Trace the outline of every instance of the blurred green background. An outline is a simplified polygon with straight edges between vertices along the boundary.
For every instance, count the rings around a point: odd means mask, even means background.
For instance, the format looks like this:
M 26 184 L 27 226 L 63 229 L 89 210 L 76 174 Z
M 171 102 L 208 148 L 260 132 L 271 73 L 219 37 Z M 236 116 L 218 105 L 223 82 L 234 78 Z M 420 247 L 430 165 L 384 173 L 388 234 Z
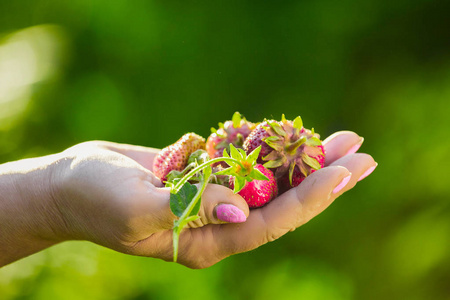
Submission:
M 207 137 L 210 127 L 229 118 L 237 109 L 253 122 L 286 114 L 289 119 L 301 114 L 306 127 L 313 127 L 324 137 L 338 130 L 354 130 L 366 139 L 360 151 L 372 154 L 379 165 L 374 173 L 336 201 L 329 209 L 307 224 L 276 241 L 251 252 L 233 256 L 206 270 L 194 270 L 153 259 L 128 256 L 85 242 L 67 242 L 0 269 L 0 299 L 351 299 L 450 299 L 450 188 L 448 171 L 450 98 L 450 1 L 326 0 L 298 1 L 108 1 L 0 0 L 0 162 L 58 152 L 82 141 L 100 139 L 158 147 L 171 144 L 186 132 L 193 131 Z

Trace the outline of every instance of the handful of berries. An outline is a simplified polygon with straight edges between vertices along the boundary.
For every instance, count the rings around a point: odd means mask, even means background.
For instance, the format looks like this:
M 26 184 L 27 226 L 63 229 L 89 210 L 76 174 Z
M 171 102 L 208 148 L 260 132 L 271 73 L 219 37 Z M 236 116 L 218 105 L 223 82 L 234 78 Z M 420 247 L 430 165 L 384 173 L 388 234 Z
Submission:
M 174 222 L 174 261 L 177 257 L 178 237 L 182 228 L 189 222 L 197 219 L 200 206 L 200 197 L 207 184 L 211 182 L 229 187 L 242 196 L 251 208 L 261 207 L 273 199 L 278 195 L 298 185 L 309 175 L 324 166 L 325 157 L 324 148 L 318 134 L 311 130 L 304 128 L 300 117 L 288 121 L 283 114 L 280 121 L 272 120 L 265 120 L 260 123 L 253 123 L 248 121 L 236 111 L 231 120 L 219 124 L 218 130 L 211 128 L 212 134 L 206 139 L 194 133 L 188 133 L 184 135 L 175 143 L 161 150 L 155 159 L 153 169 L 154 173 L 166 186 L 171 187 L 171 195 L 170 204 L 172 212 L 180 218 Z M 198 189 L 195 183 L 201 184 Z

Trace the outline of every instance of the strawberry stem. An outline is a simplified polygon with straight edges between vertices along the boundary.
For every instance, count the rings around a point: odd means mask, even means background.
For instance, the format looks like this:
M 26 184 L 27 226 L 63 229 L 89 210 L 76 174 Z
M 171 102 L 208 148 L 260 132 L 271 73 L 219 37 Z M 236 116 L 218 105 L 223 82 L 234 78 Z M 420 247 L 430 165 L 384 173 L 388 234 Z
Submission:
M 197 192 L 192 200 L 179 219 L 175 222 L 173 230 L 173 251 L 174 249 L 173 258 L 174 263 L 177 261 L 178 253 L 179 245 L 178 247 L 179 236 L 182 230 L 186 224 L 199 218 L 200 217 L 196 215 L 191 217 L 191 213 L 194 208 L 199 200 L 200 200 L 203 193 L 205 189 L 211 175 L 211 172 L 207 172 L 206 176 L 202 179 L 201 188 Z
M 241 166 L 241 168 L 245 169 L 245 166 L 238 160 L 233 158 L 227 157 L 220 157 L 213 159 L 206 162 L 200 165 L 193 169 L 187 174 L 178 182 L 176 184 L 173 189 L 173 193 L 177 193 L 180 188 L 190 179 L 197 173 L 207 167 L 217 162 L 223 162 L 221 161 L 228 162 L 232 162 L 237 164 Z

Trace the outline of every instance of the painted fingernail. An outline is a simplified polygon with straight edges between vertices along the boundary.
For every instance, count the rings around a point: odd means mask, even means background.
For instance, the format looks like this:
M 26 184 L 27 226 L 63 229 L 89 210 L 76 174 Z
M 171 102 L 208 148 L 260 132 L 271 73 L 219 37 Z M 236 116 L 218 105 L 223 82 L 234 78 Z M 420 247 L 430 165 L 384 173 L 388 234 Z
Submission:
M 216 207 L 216 214 L 218 219 L 225 222 L 234 223 L 241 223 L 246 221 L 246 217 L 244 212 L 237 207 L 233 205 L 229 204 L 221 204 Z
M 373 172 L 376 167 L 377 167 L 378 163 L 377 164 L 367 169 L 361 176 L 358 180 L 359 181 L 360 181 L 368 176 Z
M 352 154 L 357 152 L 361 146 L 364 141 L 364 139 L 365 138 L 361 137 L 359 142 L 353 146 L 347 151 L 346 155 Z
M 351 174 L 342 179 L 342 181 L 333 189 L 333 193 L 335 193 L 335 194 L 342 190 L 348 183 L 349 182 L 351 178 Z

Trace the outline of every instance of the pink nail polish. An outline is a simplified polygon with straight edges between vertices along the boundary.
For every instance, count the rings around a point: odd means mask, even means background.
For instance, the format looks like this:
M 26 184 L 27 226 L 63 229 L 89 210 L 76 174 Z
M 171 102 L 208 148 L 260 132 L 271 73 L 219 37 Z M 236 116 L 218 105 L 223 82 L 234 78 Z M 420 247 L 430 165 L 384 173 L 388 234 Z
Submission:
M 346 155 L 352 154 L 357 152 L 361 146 L 364 140 L 364 138 L 361 138 L 359 142 L 353 146 L 347 151 Z
M 342 181 L 333 189 L 333 193 L 335 193 L 335 194 L 342 190 L 348 183 L 349 182 L 351 178 L 351 174 L 342 179 Z
M 376 165 L 369 168 L 364 172 L 358 180 L 359 181 L 360 181 L 370 175 L 374 170 L 377 166 L 379 164 L 376 164 Z
M 221 204 L 216 207 L 216 214 L 218 219 L 225 222 L 234 223 L 241 223 L 246 221 L 246 217 L 244 212 L 235 206 L 230 204 Z

